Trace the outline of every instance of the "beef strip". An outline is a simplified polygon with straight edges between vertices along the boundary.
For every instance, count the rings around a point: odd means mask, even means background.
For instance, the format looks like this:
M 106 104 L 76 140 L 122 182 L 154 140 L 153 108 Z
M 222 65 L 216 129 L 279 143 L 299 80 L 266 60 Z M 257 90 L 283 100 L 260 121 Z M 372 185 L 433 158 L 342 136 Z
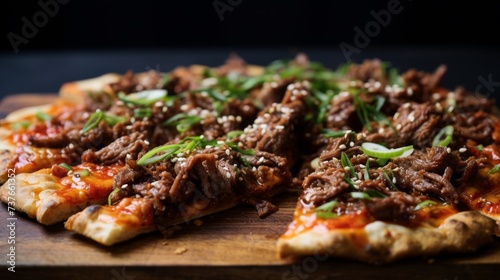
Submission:
M 134 132 L 129 135 L 123 136 L 117 139 L 113 142 L 107 146 L 97 151 L 91 150 L 87 150 L 83 153 L 82 158 L 83 161 L 108 165 L 119 162 L 125 162 L 126 157 L 136 158 L 140 155 L 146 152 L 150 148 L 147 142 L 143 140 L 145 135 L 139 132 Z

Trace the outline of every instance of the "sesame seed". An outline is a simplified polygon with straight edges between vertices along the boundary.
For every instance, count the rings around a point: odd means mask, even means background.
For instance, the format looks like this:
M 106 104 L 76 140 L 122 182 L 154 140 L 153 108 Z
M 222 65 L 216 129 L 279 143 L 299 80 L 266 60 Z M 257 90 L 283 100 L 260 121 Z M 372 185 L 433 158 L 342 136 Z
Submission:
M 128 184 L 123 184 L 121 187 L 121 189 L 124 189 L 128 187 Z
M 163 111 L 165 113 L 168 109 L 168 107 L 163 107 L 162 109 L 162 113 Z
M 352 147 L 356 144 L 352 141 L 349 143 L 350 147 Z
M 451 153 L 451 148 L 449 147 L 446 149 L 447 153 Z
M 402 126 L 401 124 L 397 124 L 396 129 L 399 130 L 403 127 Z
M 392 180 L 392 181 L 395 185 L 396 181 L 396 177 L 393 177 Z
M 257 170 L 255 166 L 252 168 L 253 173 L 254 172 Z
M 264 157 L 260 157 L 257 163 L 259 164 L 263 162 L 264 162 L 265 158 L 264 160 Z
M 150 145 L 150 142 L 147 140 L 146 140 L 143 142 L 147 145 Z
M 342 149 L 342 150 L 347 148 L 348 147 L 344 144 L 339 145 L 339 148 Z
M 126 157 L 128 159 L 132 159 L 132 156 L 129 154 L 127 154 Z
M 226 178 L 231 178 L 231 176 L 230 172 L 227 172 L 226 174 Z
M 295 88 L 295 86 L 292 82 L 292 84 L 290 84 L 287 86 L 287 90 L 291 90 Z
M 408 115 L 408 119 L 410 122 L 414 122 L 415 121 L 414 112 L 413 111 Z
M 463 153 L 467 151 L 467 148 L 465 147 L 463 147 L 458 150 L 460 151 L 458 152 Z
M 404 103 L 402 106 L 404 109 L 405 107 L 405 109 L 410 107 L 411 105 L 411 104 L 407 102 L 408 103 Z
M 407 92 L 408 96 L 412 96 L 413 94 L 414 93 L 412 88 L 410 86 L 408 89 L 407 87 Z
M 350 171 L 350 167 L 349 166 L 345 166 L 344 169 L 346 171 Z
M 230 149 L 226 149 L 225 151 L 226 155 L 230 155 Z

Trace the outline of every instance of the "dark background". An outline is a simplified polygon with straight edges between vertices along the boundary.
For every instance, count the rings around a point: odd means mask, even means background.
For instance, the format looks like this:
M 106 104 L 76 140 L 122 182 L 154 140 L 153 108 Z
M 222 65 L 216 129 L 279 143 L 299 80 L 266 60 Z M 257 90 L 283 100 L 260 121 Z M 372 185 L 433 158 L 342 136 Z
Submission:
M 24 17 L 33 24 L 33 16 L 44 9 L 35 1 L 9 1 L 2 4 L 2 36 L 0 54 L 0 96 L 22 92 L 56 92 L 63 82 L 87 78 L 107 72 L 143 71 L 152 68 L 167 72 L 177 65 L 200 64 L 221 65 L 230 52 L 236 52 L 250 63 L 266 64 L 276 59 L 289 58 L 301 51 L 331 67 L 347 61 L 339 45 L 343 42 L 355 47 L 356 26 L 362 30 L 374 20 L 373 14 L 387 9 L 388 1 L 368 1 L 242 0 L 168 1 L 152 0 L 135 1 L 59 0 L 67 4 L 61 4 L 53 0 L 40 0 L 44 3 L 57 3 L 57 11 L 38 27 L 34 35 L 15 49 L 8 38 L 14 34 L 21 36 L 25 24 Z M 450 87 L 461 84 L 474 91 L 481 82 L 481 78 L 500 81 L 500 45 L 497 41 L 500 34 L 500 3 L 493 1 L 437 1 L 399 0 L 401 13 L 392 14 L 387 26 L 380 28 L 367 44 L 358 48 L 359 52 L 349 56 L 355 62 L 375 57 L 390 61 L 402 71 L 412 67 L 431 72 L 440 64 L 448 64 L 449 72 L 444 85 Z M 217 12 L 214 3 L 226 4 L 229 10 Z M 500 92 L 494 86 L 486 93 L 496 97 Z

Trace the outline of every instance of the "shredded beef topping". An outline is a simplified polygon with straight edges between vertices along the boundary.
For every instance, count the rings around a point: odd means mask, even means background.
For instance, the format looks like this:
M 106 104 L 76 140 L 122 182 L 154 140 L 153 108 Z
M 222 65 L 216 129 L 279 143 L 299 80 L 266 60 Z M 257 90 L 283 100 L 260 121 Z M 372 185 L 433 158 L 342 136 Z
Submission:
M 142 73 L 128 72 L 117 81 L 89 94 L 72 112 L 59 114 L 47 119 L 41 116 L 20 130 L 18 139 L 22 140 L 8 166 L 15 166 L 29 159 L 36 158 L 57 177 L 64 177 L 68 170 L 57 164 L 63 162 L 70 164 L 91 163 L 105 165 L 116 164 L 122 167 L 114 179 L 113 189 L 118 189 L 110 198 L 113 204 L 127 197 L 143 198 L 154 212 L 156 224 L 165 225 L 239 203 L 254 206 L 259 217 L 265 217 L 280 209 L 271 199 L 285 190 L 299 188 L 302 192 L 299 202 L 307 211 L 333 201 L 337 204 L 331 211 L 337 215 L 366 214 L 373 219 L 397 223 L 403 223 L 417 219 L 415 213 L 426 201 L 439 206 L 467 207 L 468 198 L 461 190 L 476 179 L 488 156 L 481 149 L 498 149 L 499 142 L 497 111 L 494 101 L 460 87 L 451 92 L 439 85 L 447 71 L 446 66 L 440 66 L 432 73 L 411 69 L 403 73 L 377 58 L 331 70 L 301 54 L 288 61 L 276 61 L 264 68 L 252 66 L 234 54 L 223 65 L 216 67 L 192 66 L 175 68 L 167 74 L 152 70 Z M 379 155 L 366 149 L 366 143 L 379 145 Z M 63 153 L 50 159 L 43 158 L 55 148 Z

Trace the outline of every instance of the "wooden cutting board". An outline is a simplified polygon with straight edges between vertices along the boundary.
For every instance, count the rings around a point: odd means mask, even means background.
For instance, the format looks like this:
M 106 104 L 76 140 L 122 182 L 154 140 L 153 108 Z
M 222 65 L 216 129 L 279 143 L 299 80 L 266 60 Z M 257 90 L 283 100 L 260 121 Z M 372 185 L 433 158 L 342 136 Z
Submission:
M 114 280 L 151 279 L 323 279 L 400 279 L 496 279 L 500 261 L 500 241 L 473 254 L 443 256 L 438 258 L 405 260 L 394 264 L 381 266 L 336 259 L 326 256 L 312 256 L 294 260 L 285 260 L 277 258 L 275 245 L 277 239 L 285 230 L 292 217 L 297 194 L 289 192 L 276 197 L 276 202 L 281 210 L 265 219 L 260 219 L 253 208 L 244 205 L 182 225 L 173 237 L 167 239 L 158 233 L 151 233 L 112 247 L 106 247 L 65 230 L 62 224 L 51 226 L 42 226 L 18 211 L 10 216 L 4 203 L 0 207 L 0 279 L 110 279 Z M 0 113 L 4 114 L 21 107 L 44 104 L 54 99 L 55 95 L 40 95 L 26 94 L 7 97 L 0 105 Z M 10 236 L 15 236 L 15 273 L 8 271 L 7 256 L 11 250 L 8 241 Z M 13 221 L 16 227 L 12 232 L 8 225 Z

